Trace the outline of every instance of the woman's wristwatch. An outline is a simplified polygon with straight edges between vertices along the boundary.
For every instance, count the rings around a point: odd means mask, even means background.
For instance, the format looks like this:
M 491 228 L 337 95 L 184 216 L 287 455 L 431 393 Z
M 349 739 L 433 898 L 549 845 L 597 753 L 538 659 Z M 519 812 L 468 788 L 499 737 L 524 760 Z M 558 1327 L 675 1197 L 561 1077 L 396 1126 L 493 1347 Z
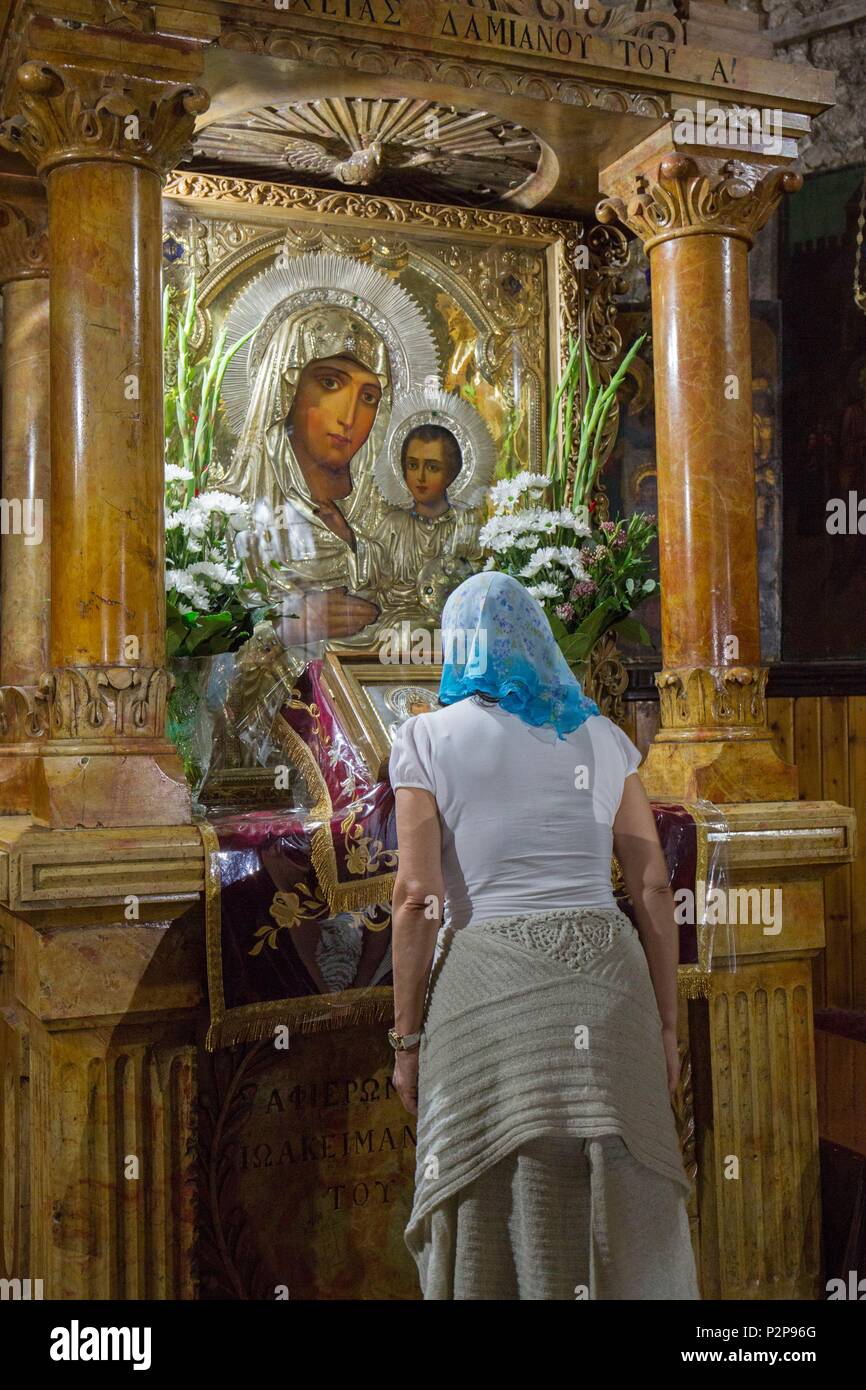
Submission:
M 391 1028 L 388 1033 L 388 1038 L 391 1045 L 396 1051 L 408 1051 L 412 1050 L 419 1045 L 421 1036 L 421 1031 L 412 1034 L 404 1035 L 398 1034 L 394 1028 Z

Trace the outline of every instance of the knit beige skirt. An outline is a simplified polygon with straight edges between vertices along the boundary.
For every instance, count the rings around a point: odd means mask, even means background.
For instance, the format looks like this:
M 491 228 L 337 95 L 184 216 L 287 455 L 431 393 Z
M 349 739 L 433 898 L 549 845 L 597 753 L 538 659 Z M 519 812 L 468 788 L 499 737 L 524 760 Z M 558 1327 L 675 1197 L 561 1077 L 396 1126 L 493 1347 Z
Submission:
M 661 1025 L 644 952 L 632 923 L 618 909 L 586 908 L 527 917 L 488 919 L 448 935 L 431 979 L 419 1063 L 418 1150 L 413 1208 L 406 1231 L 425 1299 L 700 1299 L 686 1204 L 690 1193 L 667 1089 Z

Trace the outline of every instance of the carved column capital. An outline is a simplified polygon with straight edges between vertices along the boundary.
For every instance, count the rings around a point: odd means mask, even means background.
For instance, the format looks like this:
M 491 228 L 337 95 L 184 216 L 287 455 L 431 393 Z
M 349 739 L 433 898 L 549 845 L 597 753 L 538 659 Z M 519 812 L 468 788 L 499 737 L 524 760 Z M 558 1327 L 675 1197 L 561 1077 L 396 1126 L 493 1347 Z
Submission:
M 0 286 L 15 280 L 30 279 L 47 276 L 49 271 L 49 248 L 47 222 L 47 207 L 29 206 L 25 209 L 5 198 L 0 189 Z
M 0 124 L 0 144 L 26 157 L 41 176 L 60 164 L 94 160 L 138 164 L 162 176 L 177 164 L 191 141 L 196 117 L 208 109 L 209 97 L 202 88 L 149 76 L 122 74 L 76 63 L 51 63 L 31 60 L 21 64 L 16 73 L 17 114 Z
M 42 690 L 35 686 L 8 686 L 0 686 L 0 745 L 20 745 L 46 737 L 48 732 L 48 710 Z
M 803 176 L 788 168 L 767 170 L 765 166 L 728 159 L 723 162 L 699 160 L 688 154 L 674 152 L 665 155 L 652 166 L 634 172 L 629 196 L 613 196 L 602 199 L 597 206 L 597 215 L 602 222 L 620 221 L 643 240 L 647 252 L 663 241 L 688 235 L 709 234 L 739 238 L 750 246 L 785 194 L 800 190 Z
M 767 737 L 765 692 L 768 672 L 766 667 L 739 665 L 720 667 L 688 667 L 663 670 L 655 675 L 660 701 L 661 729 L 658 737 L 663 741 L 691 739 L 698 730 L 717 739 L 735 735 L 737 739 Z
M 41 679 L 40 689 L 48 704 L 50 735 L 52 739 L 125 741 L 135 739 L 165 740 L 167 699 L 174 681 L 165 668 L 88 666 L 54 668 Z

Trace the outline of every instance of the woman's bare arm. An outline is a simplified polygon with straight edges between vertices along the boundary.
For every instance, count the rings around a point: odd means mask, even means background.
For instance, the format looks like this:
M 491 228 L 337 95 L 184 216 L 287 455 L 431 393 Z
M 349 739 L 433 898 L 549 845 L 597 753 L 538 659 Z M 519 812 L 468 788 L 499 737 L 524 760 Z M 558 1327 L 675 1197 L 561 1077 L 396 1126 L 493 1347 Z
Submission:
M 441 861 L 441 830 L 436 802 L 431 792 L 415 787 L 395 789 L 396 817 L 399 860 L 392 902 L 393 935 L 392 939 L 395 1013 L 395 1030 L 401 1034 L 413 1034 L 421 1029 L 427 985 L 441 919 L 444 891 Z
M 668 869 L 660 843 L 649 799 L 636 773 L 626 776 L 620 805 L 613 823 L 614 851 L 621 866 L 627 890 L 634 905 L 639 935 L 644 949 L 663 1027 L 675 1032 L 677 1020 L 677 969 L 679 961 L 679 935 L 675 920 L 675 905 L 669 882 Z

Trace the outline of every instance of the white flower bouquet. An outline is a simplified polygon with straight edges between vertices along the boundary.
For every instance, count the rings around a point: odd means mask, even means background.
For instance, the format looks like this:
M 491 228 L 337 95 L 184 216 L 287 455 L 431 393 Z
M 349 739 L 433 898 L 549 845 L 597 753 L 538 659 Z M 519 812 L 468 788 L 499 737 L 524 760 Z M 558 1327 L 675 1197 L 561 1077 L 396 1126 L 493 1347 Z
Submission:
M 230 535 L 250 525 L 249 507 L 238 498 L 216 490 L 195 491 L 195 474 L 179 465 L 166 464 L 166 549 L 167 657 L 209 655 L 232 650 L 249 635 L 249 610 L 241 604 L 238 593 L 244 579 L 230 543 Z
M 190 348 L 196 305 L 196 283 L 192 279 L 182 313 L 172 313 L 172 291 L 167 285 L 163 303 L 164 328 L 166 464 L 165 468 L 166 634 L 167 658 L 202 657 L 235 650 L 252 632 L 250 609 L 240 602 L 239 590 L 244 580 L 231 541 L 232 535 L 250 525 L 249 508 L 241 499 L 209 487 L 222 380 L 228 363 L 246 338 L 225 350 L 225 330 L 221 331 L 210 353 L 192 362 Z

